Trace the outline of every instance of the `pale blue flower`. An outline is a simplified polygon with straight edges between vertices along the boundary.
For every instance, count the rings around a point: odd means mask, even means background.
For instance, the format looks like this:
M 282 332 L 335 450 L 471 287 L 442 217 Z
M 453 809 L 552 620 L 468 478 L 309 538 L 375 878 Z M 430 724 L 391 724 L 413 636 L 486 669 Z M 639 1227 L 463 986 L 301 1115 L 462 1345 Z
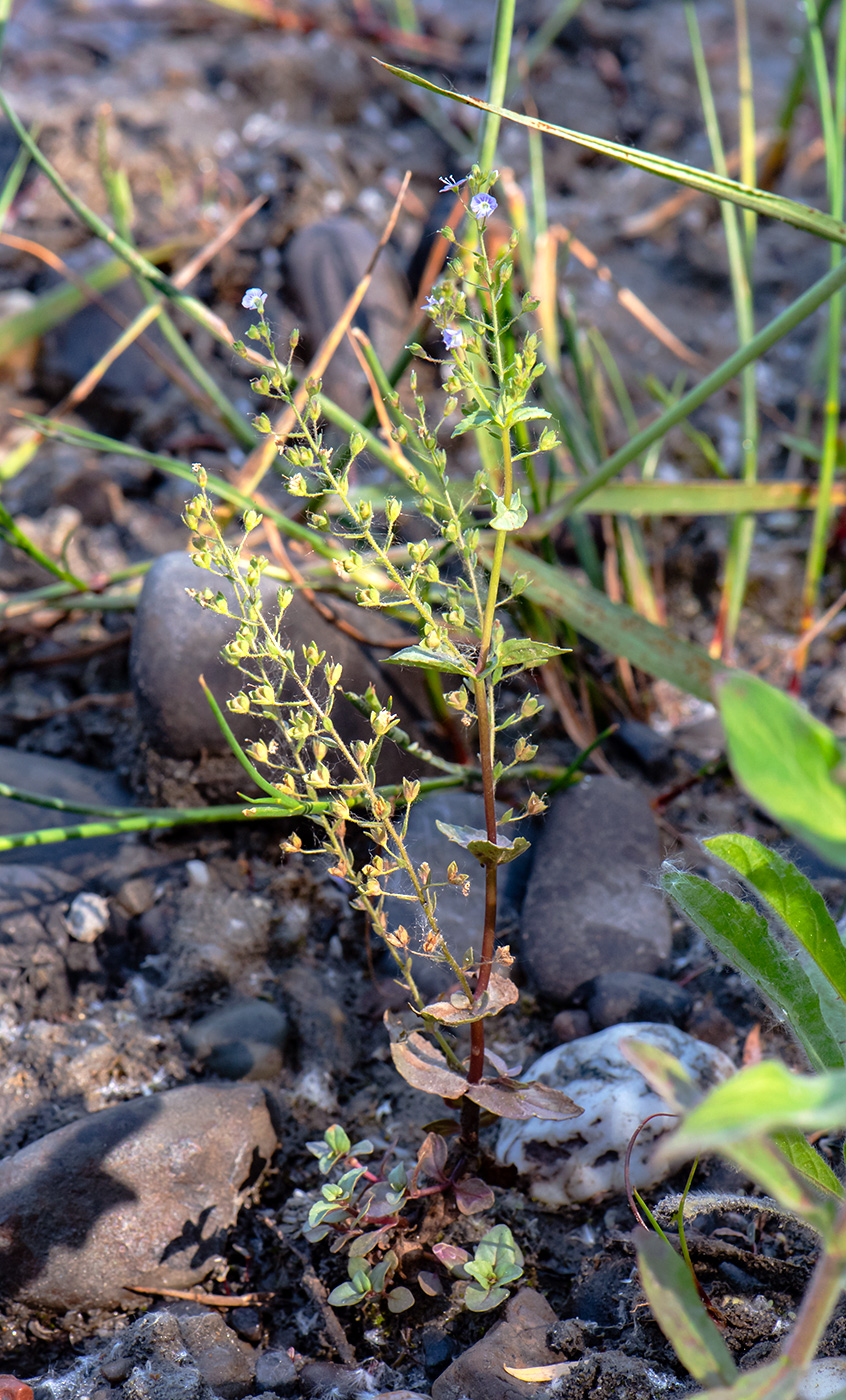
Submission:
M 432 316 L 436 315 L 440 308 L 439 302 L 435 294 L 430 294 L 422 304 L 421 309 Z
M 483 223 L 493 214 L 497 207 L 497 201 L 490 193 L 481 193 L 474 196 L 470 202 L 470 211 L 479 223 Z
M 440 177 L 440 183 L 442 192 L 453 191 L 458 190 L 461 186 L 465 184 L 468 177 L 466 176 L 460 179 L 449 176 Z
M 260 288 L 255 287 L 247 290 L 242 298 L 241 304 L 243 308 L 250 310 L 256 310 L 263 312 L 267 296 Z
M 464 337 L 463 333 L 460 329 L 448 327 L 443 332 L 443 341 L 447 350 L 451 351 L 460 348 L 464 342 Z

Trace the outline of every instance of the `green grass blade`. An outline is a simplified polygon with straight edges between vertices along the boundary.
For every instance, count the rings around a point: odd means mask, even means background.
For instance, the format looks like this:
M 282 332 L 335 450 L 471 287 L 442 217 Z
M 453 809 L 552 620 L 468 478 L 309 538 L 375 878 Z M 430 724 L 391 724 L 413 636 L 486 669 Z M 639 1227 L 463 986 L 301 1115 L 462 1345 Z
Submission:
M 82 592 L 88 592 L 89 584 L 54 562 L 22 531 L 4 505 L 0 502 L 0 538 L 4 539 L 7 543 L 20 549 L 32 560 L 54 576 Z
M 823 445 L 819 477 L 820 493 L 812 528 L 812 537 L 807 559 L 803 598 L 805 627 L 811 624 L 824 565 L 831 514 L 830 495 L 838 456 L 841 403 L 841 355 L 844 303 L 842 290 L 831 298 L 828 311 Z M 846 5 L 841 3 L 836 54 L 834 92 L 829 82 L 824 39 L 815 0 L 805 0 L 809 23 L 809 38 L 825 144 L 827 185 L 832 216 L 842 220 L 844 213 L 844 121 L 846 117 Z M 842 261 L 842 249 L 833 242 L 830 253 L 832 270 Z
M 478 163 L 483 171 L 490 171 L 495 167 L 497 143 L 501 119 L 495 110 L 500 107 L 505 97 L 515 13 L 515 0 L 497 0 L 496 14 L 493 28 L 491 52 L 489 61 L 487 91 L 489 105 L 480 136 Z
M 724 582 L 712 652 L 731 655 L 745 591 L 754 532 L 754 518 L 741 515 L 732 522 L 726 561 Z M 745 243 L 742 232 L 740 210 L 725 201 L 720 201 L 729 265 L 730 279 L 740 348 L 754 338 L 754 317 L 750 279 L 750 267 L 754 241 L 754 214 L 746 209 L 742 213 L 751 220 Z M 692 6 L 687 4 L 686 13 L 694 62 L 714 169 L 721 178 L 727 176 L 727 164 L 696 14 Z M 749 362 L 741 372 L 741 417 L 742 473 L 744 481 L 752 482 L 757 479 L 758 439 L 759 435 L 755 362 Z M 742 28 L 738 26 L 739 60 L 743 71 Z M 734 0 L 739 14 L 745 18 L 744 0 Z M 754 163 L 754 117 L 751 135 Z M 741 104 L 741 126 L 743 130 L 744 108 Z M 751 100 L 751 74 L 747 101 Z M 748 32 L 746 59 L 748 65 Z
M 842 262 L 827 273 L 721 365 L 609 458 L 593 473 L 573 488 L 541 518 L 547 530 L 572 513 L 578 504 L 599 487 L 604 485 L 676 425 L 684 421 L 712 395 L 828 301 L 833 294 L 846 284 L 846 266 Z
M 703 649 L 648 621 L 626 605 L 613 603 L 603 592 L 582 581 L 575 582 L 564 569 L 513 547 L 506 549 L 501 574 L 508 583 L 519 573 L 530 577 L 524 596 L 613 654 L 624 657 L 647 674 L 663 678 L 687 692 L 709 700 L 713 698 L 712 681 L 723 672 L 720 663 L 712 660 Z M 482 547 L 479 554 L 484 560 L 489 553 Z
M 103 818 L 97 821 L 61 827 L 40 829 L 0 836 L 0 851 L 4 851 L 53 844 L 68 840 L 81 839 L 213 822 L 247 820 L 284 819 L 301 814 L 287 809 L 281 810 L 260 806 L 252 809 L 245 803 L 199 808 L 142 810 L 113 819 Z
M 650 173 L 755 211 L 759 215 L 780 220 L 830 241 L 846 245 L 846 224 L 816 209 L 757 188 L 749 188 L 728 178 L 598 137 L 591 136 L 500 107 L 494 107 L 485 101 L 441 87 L 411 72 L 387 63 L 381 65 L 402 79 L 436 94 L 484 111 L 492 111 L 499 117 L 568 141 Z
M 196 478 L 192 469 L 183 463 L 161 454 L 156 454 L 98 433 L 36 415 L 26 414 L 24 419 L 34 425 L 47 437 L 145 461 L 161 470 L 186 481 L 195 489 Z M 339 551 L 322 535 L 268 505 L 260 507 L 261 511 L 271 519 L 284 534 L 308 543 L 322 558 L 335 559 Z M 209 491 L 243 511 L 257 508 L 254 501 L 222 478 L 210 473 L 207 478 Z

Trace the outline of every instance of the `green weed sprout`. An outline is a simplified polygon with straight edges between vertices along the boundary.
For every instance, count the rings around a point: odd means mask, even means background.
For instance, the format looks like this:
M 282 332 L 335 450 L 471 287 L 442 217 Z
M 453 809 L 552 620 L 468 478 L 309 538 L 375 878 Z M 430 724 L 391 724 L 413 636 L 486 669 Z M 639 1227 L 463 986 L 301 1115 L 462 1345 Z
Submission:
M 691 1272 L 662 1235 L 636 1231 L 641 1279 L 655 1317 L 691 1375 L 717 1400 L 753 1400 L 765 1396 L 794 1400 L 840 1299 L 846 1263 L 846 1196 L 843 1151 L 831 1166 L 806 1134 L 841 1133 L 846 1126 L 846 944 L 820 894 L 794 865 L 750 836 L 729 833 L 705 839 L 703 846 L 753 898 L 751 903 L 699 876 L 665 865 L 661 883 L 680 911 L 736 969 L 749 976 L 796 1037 L 814 1074 L 799 1076 L 774 1059 L 747 1067 L 703 1099 L 680 1065 L 657 1048 L 630 1042 L 627 1053 L 650 1083 L 682 1118 L 681 1126 L 658 1151 L 669 1163 L 705 1152 L 719 1151 L 765 1192 L 763 1201 L 749 1198 L 747 1209 L 763 1208 L 803 1223 L 820 1240 L 820 1255 L 806 1293 L 778 1357 L 741 1375 L 701 1298 Z M 796 701 L 756 677 L 731 672 L 716 689 L 730 762 L 736 778 L 754 800 L 787 830 L 830 862 L 846 869 L 846 745 Z M 728 1197 L 722 1208 L 743 1209 L 742 1197 Z M 709 1208 L 720 1208 L 719 1198 L 709 1198 Z
M 466 887 L 468 877 L 455 860 L 440 874 L 416 863 L 408 845 L 409 811 L 421 792 L 419 780 L 406 778 L 394 794 L 378 788 L 376 773 L 380 750 L 398 728 L 398 718 L 372 696 L 358 698 L 370 719 L 370 737 L 347 743 L 334 720 L 334 706 L 343 684 L 342 667 L 311 642 L 296 655 L 284 637 L 284 616 L 294 591 L 280 588 L 271 617 L 260 587 L 267 560 L 255 554 L 242 564 L 241 545 L 230 546 L 215 518 L 202 469 L 197 470 L 199 492 L 186 508 L 194 562 L 228 581 L 235 603 L 210 588 L 194 592 L 200 605 L 236 621 L 238 631 L 222 653 L 247 679 L 228 703 L 230 711 L 274 722 L 279 738 L 250 744 L 249 759 L 261 770 L 266 802 L 296 798 L 309 810 L 334 874 L 348 883 L 356 906 L 386 942 L 419 1020 L 415 1029 L 387 1016 L 393 1062 L 409 1084 L 461 1104 L 460 1153 L 469 1164 L 477 1158 L 480 1108 L 503 1117 L 567 1118 L 581 1111 L 566 1096 L 543 1085 L 518 1082 L 485 1048 L 485 1020 L 517 1001 L 507 949 L 495 950 L 498 869 L 528 848 L 526 838 L 500 830 L 544 810 L 543 800 L 532 794 L 520 813 L 496 817 L 496 786 L 513 767 L 530 761 L 537 750 L 524 736 L 505 749 L 505 731 L 537 714 L 540 702 L 528 694 L 514 713 L 496 714 L 496 686 L 561 654 L 558 647 L 508 635 L 498 613 L 527 582 L 516 578 L 506 594 L 499 588 L 506 538 L 528 518 L 518 478 L 522 461 L 555 445 L 556 438 L 532 390 L 541 373 L 535 334 L 515 345 L 516 326 L 532 301 L 511 305 L 515 237 L 492 258 L 486 243 L 486 225 L 497 204 L 490 191 L 497 174 L 474 169 L 465 184 L 469 237 L 462 245 L 451 228 L 444 231 L 456 251 L 446 278 L 425 304 L 443 336 L 446 400 L 439 420 L 431 425 L 412 373 L 413 412 L 406 414 L 397 395 L 390 396 L 396 466 L 431 537 L 404 543 L 398 524 L 408 504 L 395 495 L 374 506 L 355 478 L 365 439 L 355 433 L 344 452 L 327 447 L 320 427 L 319 382 L 308 382 L 308 400 L 300 411 L 291 390 L 296 333 L 284 361 L 279 359 L 259 287 L 248 290 L 243 302 L 259 316 L 247 337 L 263 344 L 273 368 L 252 382 L 255 391 L 288 406 L 296 425 L 278 448 L 288 491 L 310 502 L 309 525 L 342 541 L 335 568 L 354 588 L 360 606 L 401 610 L 415 619 L 419 639 L 386 660 L 449 679 L 448 704 L 468 729 L 475 728 L 484 801 L 485 827 L 440 826 L 449 839 L 484 870 L 485 908 L 479 961 L 458 964 L 439 932 L 437 892 L 446 886 Z M 460 405 L 461 417 L 450 437 L 476 433 L 483 465 L 472 480 L 452 481 L 441 437 Z M 447 1000 L 426 1004 L 414 979 L 414 954 L 446 962 L 460 990 Z M 386 910 L 387 899 L 410 902 L 424 933 L 417 948 L 404 924 L 393 927 Z M 515 456 L 511 436 L 516 425 L 540 425 L 533 441 Z M 455 1048 L 454 1033 L 470 1026 L 470 1054 L 466 1063 Z M 248 509 L 242 519 L 247 537 L 260 523 L 259 513 Z M 398 894 L 389 882 L 403 871 L 411 892 Z M 271 419 L 263 412 L 254 421 L 260 433 L 272 435 Z M 358 832 L 364 835 L 370 852 L 363 861 L 356 855 Z M 300 838 L 292 835 L 287 847 L 301 850 Z
M 407 1286 L 393 1282 L 403 1255 L 408 1253 L 407 1234 L 416 1228 L 420 1200 L 452 1191 L 460 1214 L 467 1216 L 483 1213 L 494 1205 L 493 1191 L 481 1180 L 448 1168 L 446 1139 L 434 1132 L 427 1133 L 410 1176 L 402 1162 L 393 1163 L 390 1149 L 380 1161 L 367 1165 L 360 1159 L 372 1157 L 375 1149 L 368 1139 L 352 1145 L 344 1128 L 336 1124 L 327 1129 L 323 1139 L 306 1144 L 324 1175 L 332 1175 L 312 1201 L 304 1234 L 310 1244 L 329 1239 L 331 1252 L 347 1251 L 349 1277 L 330 1293 L 328 1300 L 334 1307 L 386 1303 L 389 1313 L 402 1313 L 415 1304 L 415 1296 Z M 522 1275 L 522 1256 L 506 1227 L 498 1226 L 483 1238 L 472 1262 L 467 1251 L 451 1245 L 434 1245 L 431 1255 L 462 1279 L 475 1279 L 460 1301 L 470 1310 L 481 1311 L 495 1307 L 507 1297 L 507 1285 Z M 417 1271 L 417 1283 L 429 1297 L 442 1292 L 439 1276 L 428 1267 Z

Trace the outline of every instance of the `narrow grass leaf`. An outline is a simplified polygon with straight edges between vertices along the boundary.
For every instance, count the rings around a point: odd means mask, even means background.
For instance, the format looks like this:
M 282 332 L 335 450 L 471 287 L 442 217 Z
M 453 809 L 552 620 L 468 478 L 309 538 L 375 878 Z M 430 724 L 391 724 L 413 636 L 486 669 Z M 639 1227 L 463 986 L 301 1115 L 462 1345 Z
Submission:
M 734 1362 L 723 1338 L 702 1302 L 690 1271 L 681 1256 L 659 1235 L 637 1226 L 634 1235 L 642 1284 L 657 1323 L 690 1374 L 701 1384 L 732 1383 L 737 1373 Z
M 645 619 L 628 606 L 611 602 L 604 593 L 582 580 L 576 581 L 559 565 L 552 565 L 517 548 L 507 548 L 503 562 L 502 576 L 510 582 L 517 574 L 528 574 L 529 580 L 523 595 L 555 617 L 560 619 L 613 654 L 624 657 L 647 674 L 665 679 L 687 692 L 708 700 L 712 699 L 712 682 L 722 669 L 704 650 Z M 479 553 L 486 558 L 484 546 Z
M 785 222 L 829 241 L 846 245 L 846 224 L 814 208 L 761 189 L 750 188 L 726 177 L 598 137 L 592 136 L 501 107 L 439 86 L 411 72 L 387 63 L 381 65 L 402 79 L 442 97 L 491 113 L 498 117 L 571 142 L 590 150 L 720 199 L 724 199 L 764 216 Z

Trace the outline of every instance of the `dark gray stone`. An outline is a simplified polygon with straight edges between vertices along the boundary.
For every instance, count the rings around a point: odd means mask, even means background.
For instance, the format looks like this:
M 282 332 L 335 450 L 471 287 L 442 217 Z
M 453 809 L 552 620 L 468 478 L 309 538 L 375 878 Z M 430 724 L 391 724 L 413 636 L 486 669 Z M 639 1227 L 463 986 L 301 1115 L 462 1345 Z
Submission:
M 454 790 L 426 794 L 414 805 L 409 819 L 407 847 L 417 868 L 425 861 L 431 868 L 433 881 L 444 881 L 448 866 L 454 861 L 470 880 L 470 892 L 465 896 L 459 887 L 449 886 L 438 890 L 437 917 L 440 931 L 453 957 L 460 963 L 469 949 L 476 958 L 480 953 L 484 919 L 484 871 L 476 860 L 439 830 L 437 822 L 483 829 L 485 825 L 483 796 Z M 423 996 L 434 997 L 456 980 L 448 965 L 426 956 L 413 957 L 412 971 Z M 403 924 L 410 934 L 412 951 L 419 950 L 424 940 L 423 917 L 417 905 L 388 900 L 388 917 L 394 926 Z M 390 879 L 389 888 L 404 893 L 412 893 L 411 883 L 405 875 L 399 872 Z M 504 804 L 497 804 L 498 816 L 506 810 Z
M 225 587 L 220 579 L 194 566 L 187 554 L 172 553 L 161 556 L 146 575 L 136 613 L 130 657 L 132 683 L 142 724 L 154 749 L 175 759 L 195 759 L 202 754 L 228 754 L 228 746 L 198 683 L 202 673 L 241 743 L 276 732 L 268 722 L 226 711 L 226 701 L 242 688 L 242 674 L 219 656 L 222 648 L 235 633 L 235 624 L 199 606 L 185 590 Z M 391 695 L 404 728 L 415 725 L 418 708 L 406 700 L 397 667 L 387 679 L 366 648 L 318 613 L 305 597 L 298 593 L 285 614 L 284 636 L 296 651 L 312 641 L 344 667 L 344 688 L 363 694 L 371 684 L 385 703 Z M 382 614 L 331 599 L 332 610 L 354 624 L 362 636 L 382 640 L 395 637 L 397 647 L 408 641 L 408 635 Z M 369 723 L 341 697 L 332 713 L 342 737 L 349 740 L 371 734 Z M 385 744 L 379 778 L 392 782 L 391 763 L 401 773 L 410 771 L 411 763 L 402 756 L 394 762 L 395 745 Z M 268 609 L 274 610 L 277 585 L 268 583 L 265 596 Z M 238 781 L 244 783 L 243 770 L 237 765 Z
M 635 720 L 625 720 L 618 724 L 613 738 L 616 745 L 623 749 L 627 756 L 635 759 L 649 776 L 658 776 L 671 764 L 672 750 L 668 740 L 645 723 Z
M 135 805 L 135 798 L 114 774 L 82 765 L 71 760 L 0 746 L 0 782 L 18 789 L 84 805 L 130 807 Z M 74 815 L 73 810 L 59 811 L 0 796 L 0 835 L 32 831 L 96 820 L 92 817 Z M 89 838 L 83 843 L 71 841 L 49 847 L 49 864 L 67 870 L 89 870 L 116 853 L 125 839 L 119 836 Z M 0 853 L 0 863 L 41 862 L 45 860 L 45 849 L 36 845 Z
M 547 1334 L 558 1319 L 547 1301 L 533 1289 L 523 1288 L 506 1304 L 504 1320 L 493 1326 L 482 1339 L 459 1357 L 435 1380 L 432 1389 L 433 1400 L 531 1400 L 546 1388 L 545 1383 L 528 1383 L 513 1379 L 503 1367 L 521 1368 L 554 1364 L 561 1359 L 547 1345 Z
M 240 1340 L 218 1313 L 204 1312 L 179 1318 L 179 1329 L 186 1346 L 202 1378 L 212 1391 L 223 1400 L 240 1400 L 251 1389 L 255 1371 L 254 1354 L 251 1348 Z
M 123 1284 L 186 1289 L 199 1283 L 219 1261 L 221 1244 L 260 1168 L 272 1155 L 277 1142 L 263 1092 L 256 1086 L 195 1085 L 129 1101 L 69 1124 L 0 1162 L 0 1239 L 5 1247 L 0 1296 L 51 1309 L 119 1307 L 138 1297 L 125 1291 Z
M 585 982 L 610 968 L 617 970 L 653 972 L 670 952 L 671 934 L 665 901 L 653 882 L 661 860 L 657 829 L 646 797 L 637 787 L 612 777 L 592 777 L 554 798 L 534 850 L 533 866 L 523 907 L 520 944 L 520 959 L 535 988 L 553 1001 L 564 1002 Z
M 219 1008 L 193 1024 L 183 1035 L 185 1046 L 210 1074 L 230 1079 L 255 1080 L 270 1079 L 278 1076 L 283 1066 L 283 1053 L 289 1029 L 288 1018 L 282 1010 L 267 1001 L 250 999 Z
M 667 980 L 636 971 L 613 971 L 597 975 L 580 993 L 595 1030 L 600 1030 L 619 1023 L 641 1021 L 683 1024 L 692 1011 L 693 999 L 685 989 Z
M 294 1362 L 285 1350 L 273 1349 L 262 1353 L 256 1360 L 255 1374 L 256 1384 L 268 1391 L 283 1395 L 291 1394 L 296 1386 L 297 1372 Z

